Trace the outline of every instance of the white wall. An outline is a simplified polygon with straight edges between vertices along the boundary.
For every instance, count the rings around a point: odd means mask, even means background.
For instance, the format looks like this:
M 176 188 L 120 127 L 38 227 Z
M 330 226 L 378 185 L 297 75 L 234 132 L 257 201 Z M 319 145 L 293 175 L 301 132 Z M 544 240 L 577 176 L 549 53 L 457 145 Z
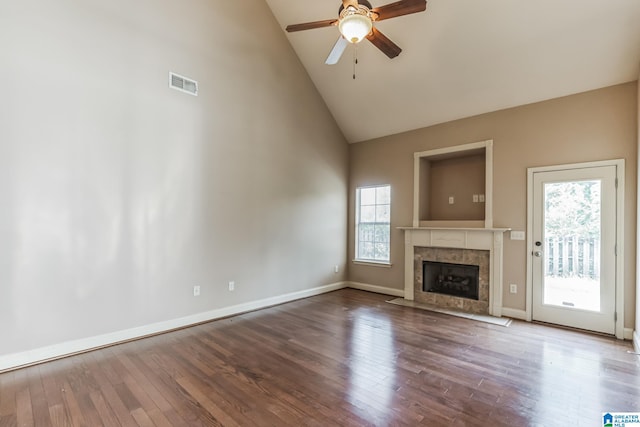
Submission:
M 0 356 L 83 339 L 343 281 L 346 256 L 347 144 L 263 1 L 155 0 L 70 1 L 29 0 L 3 3 L 0 24 Z M 169 70 L 200 81 L 200 97 L 193 97 L 167 88 Z M 203 287 L 200 298 L 191 296 L 194 284 Z M 226 290 L 230 279 L 236 282 L 236 292 Z

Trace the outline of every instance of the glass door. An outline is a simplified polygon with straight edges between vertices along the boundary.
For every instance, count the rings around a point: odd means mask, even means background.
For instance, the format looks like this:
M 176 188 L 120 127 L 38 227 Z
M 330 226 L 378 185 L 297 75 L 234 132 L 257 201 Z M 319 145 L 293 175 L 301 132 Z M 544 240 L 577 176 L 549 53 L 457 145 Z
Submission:
M 541 172 L 534 173 L 534 204 L 532 265 L 533 269 L 533 319 L 546 322 L 613 334 L 615 330 L 615 245 L 616 223 L 615 182 L 616 166 L 599 167 Z

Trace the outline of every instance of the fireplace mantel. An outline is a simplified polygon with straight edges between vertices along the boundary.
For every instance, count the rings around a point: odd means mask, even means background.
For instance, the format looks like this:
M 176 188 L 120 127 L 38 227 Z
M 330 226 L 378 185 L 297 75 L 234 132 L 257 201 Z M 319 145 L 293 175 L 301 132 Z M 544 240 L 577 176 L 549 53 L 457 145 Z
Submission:
M 490 254 L 489 293 L 489 314 L 499 317 L 502 315 L 503 269 L 503 244 L 504 232 L 509 231 L 509 228 L 461 228 L 429 227 L 399 227 L 405 234 L 405 250 L 404 299 L 413 300 L 414 278 L 414 247 L 452 248 L 463 249 L 489 250 Z

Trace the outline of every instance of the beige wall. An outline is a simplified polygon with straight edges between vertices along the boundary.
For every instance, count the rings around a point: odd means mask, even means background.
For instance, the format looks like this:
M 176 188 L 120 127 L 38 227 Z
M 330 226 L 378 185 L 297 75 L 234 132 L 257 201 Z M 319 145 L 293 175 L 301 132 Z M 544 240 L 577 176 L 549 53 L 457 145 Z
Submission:
M 389 183 L 392 187 L 392 269 L 350 264 L 349 279 L 353 281 L 397 289 L 403 288 L 403 233 L 395 227 L 412 225 L 413 153 L 438 148 L 494 139 L 494 226 L 526 231 L 526 186 L 527 168 L 531 167 L 622 158 L 626 159 L 625 232 L 627 238 L 625 242 L 625 327 L 632 328 L 634 323 L 635 281 L 636 177 L 637 129 L 637 85 L 633 82 L 567 97 L 486 114 L 361 143 L 350 145 L 349 257 L 353 257 L 353 196 L 357 186 Z M 511 295 L 505 285 L 504 306 L 515 309 L 525 310 L 526 250 L 524 241 L 511 241 L 506 236 L 504 284 L 519 284 L 519 294 Z
M 21 352 L 308 289 L 344 280 L 347 206 L 348 146 L 264 1 L 174 1 L 166 0 L 58 1 L 34 0 L 3 3 L 0 19 L 0 207 L 0 355 Z M 200 97 L 193 97 L 167 88 L 169 70 L 200 81 Z M 201 285 L 201 297 L 192 297 L 192 286 Z M 227 289 L 230 280 L 235 280 L 235 293 Z
M 475 155 L 430 162 L 428 181 L 428 202 L 427 216 L 419 220 L 478 220 L 483 221 L 485 217 L 485 203 L 473 202 L 473 195 L 485 195 L 485 155 Z M 449 197 L 453 197 L 454 203 L 449 204 Z
M 636 346 L 636 351 L 640 353 L 640 277 L 640 269 L 636 273 L 637 276 L 636 281 L 636 310 L 634 342 Z M 637 107 L 637 122 L 638 144 L 638 164 L 640 164 L 640 76 L 638 82 Z M 637 241 L 640 241 L 640 215 L 638 221 L 638 234 Z M 640 266 L 640 252 L 638 250 L 636 266 Z M 640 193 L 640 173 L 638 173 L 638 190 Z M 640 194 L 638 197 L 638 208 L 637 212 L 640 211 Z

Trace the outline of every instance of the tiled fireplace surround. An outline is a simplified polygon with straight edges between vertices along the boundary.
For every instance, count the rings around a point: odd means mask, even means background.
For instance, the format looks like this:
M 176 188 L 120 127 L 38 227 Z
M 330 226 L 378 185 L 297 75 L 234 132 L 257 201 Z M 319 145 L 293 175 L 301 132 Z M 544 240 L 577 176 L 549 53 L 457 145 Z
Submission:
M 483 250 L 448 248 L 420 247 L 414 247 L 414 291 L 413 295 L 416 302 L 431 304 L 443 307 L 453 308 L 467 312 L 481 314 L 488 314 L 489 298 L 489 251 Z M 430 261 L 455 264 L 479 266 L 478 295 L 479 299 L 475 300 L 438 293 L 423 291 L 423 261 Z
M 509 229 L 479 228 L 447 228 L 407 227 L 403 229 L 405 233 L 405 299 L 449 308 L 453 308 L 472 313 L 489 314 L 500 317 L 502 312 L 503 233 Z M 479 289 L 479 301 L 447 295 L 422 292 L 423 260 L 458 264 L 475 265 L 480 266 Z

